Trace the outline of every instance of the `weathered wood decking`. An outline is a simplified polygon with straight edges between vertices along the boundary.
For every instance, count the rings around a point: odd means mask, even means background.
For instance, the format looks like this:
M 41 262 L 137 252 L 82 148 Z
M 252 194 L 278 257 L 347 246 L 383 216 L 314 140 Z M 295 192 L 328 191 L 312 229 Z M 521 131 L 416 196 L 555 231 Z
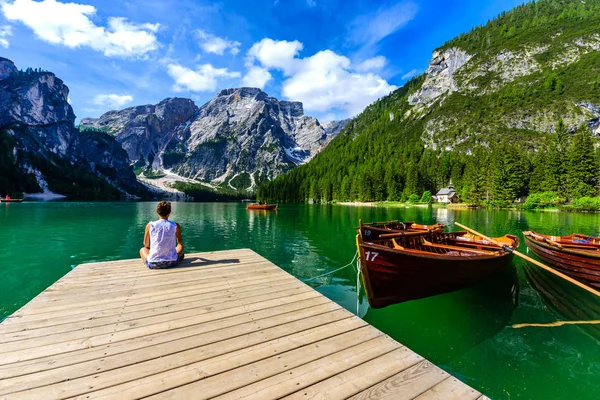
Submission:
M 338 399 L 351 397 L 359 399 L 477 399 L 485 397 L 250 250 L 187 254 L 181 269 L 149 270 L 138 259 L 80 265 L 0 324 L 0 397 L 14 399 L 70 398 L 170 398 L 269 399 L 285 397 L 292 399 Z

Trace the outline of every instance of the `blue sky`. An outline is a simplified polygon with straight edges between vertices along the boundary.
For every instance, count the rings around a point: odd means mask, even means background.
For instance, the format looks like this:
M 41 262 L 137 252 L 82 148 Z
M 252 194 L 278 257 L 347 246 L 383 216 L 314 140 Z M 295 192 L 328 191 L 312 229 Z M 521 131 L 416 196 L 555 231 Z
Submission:
M 223 88 L 245 86 L 260 87 L 270 95 L 282 99 L 303 101 L 306 114 L 327 120 L 354 116 L 374 100 L 403 85 L 409 77 L 426 69 L 433 50 L 455 36 L 485 22 L 523 2 L 515 0 L 414 0 L 392 1 L 342 0 L 199 1 L 185 0 L 69 0 L 0 0 L 0 55 L 14 61 L 19 68 L 42 68 L 53 72 L 69 86 L 71 103 L 78 118 L 95 117 L 108 110 L 143 104 L 154 104 L 167 97 L 189 97 L 201 106 Z

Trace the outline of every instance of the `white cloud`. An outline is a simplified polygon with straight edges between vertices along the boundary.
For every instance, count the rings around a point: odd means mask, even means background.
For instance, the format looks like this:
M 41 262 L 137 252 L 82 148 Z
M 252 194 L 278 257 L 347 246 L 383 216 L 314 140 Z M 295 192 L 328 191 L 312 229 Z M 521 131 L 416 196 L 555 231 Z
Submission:
M 316 6 L 317 5 L 316 0 L 306 0 L 307 5 L 312 8 Z
M 264 39 L 252 46 L 248 54 L 248 64 L 256 62 L 266 69 L 276 69 L 281 70 L 286 78 L 283 82 L 282 94 L 286 99 L 302 101 L 307 110 L 322 112 L 331 112 L 338 109 L 346 117 L 355 115 L 363 110 L 370 103 L 396 89 L 396 86 L 388 84 L 385 79 L 368 70 L 383 66 L 385 58 L 376 57 L 355 65 L 346 57 L 329 50 L 321 51 L 309 57 L 303 58 L 296 57 L 298 53 L 302 48 L 302 43 L 296 41 L 292 42 L 281 41 L 277 42 L 270 39 Z
M 303 49 L 303 44 L 296 40 L 291 42 L 285 41 L 275 41 L 266 37 L 253 45 L 248 52 L 248 56 L 251 60 L 255 59 L 265 67 L 268 68 L 274 68 L 283 70 L 289 73 L 293 68 L 295 61 L 295 56 Z
M 372 13 L 358 17 L 350 25 L 351 27 L 350 38 L 353 42 L 371 45 L 376 43 L 405 25 L 414 18 L 418 10 L 418 6 L 414 3 L 410 1 L 405 1 L 386 8 L 381 8 Z
M 8 25 L 4 25 L 6 26 L 0 26 L 0 46 L 4 48 L 8 48 L 9 47 L 9 43 L 7 39 L 7 37 L 13 36 L 12 35 L 12 27 Z
M 242 75 L 238 72 L 231 72 L 224 68 L 215 68 L 210 64 L 199 65 L 196 71 L 174 63 L 170 63 L 167 67 L 169 75 L 176 81 L 172 89 L 177 92 L 188 91 L 202 92 L 203 91 L 216 91 L 219 78 L 238 78 Z
M 360 72 L 365 72 L 370 71 L 377 70 L 381 69 L 385 65 L 387 60 L 384 56 L 377 56 L 366 60 L 357 65 L 356 70 Z
M 112 109 L 120 108 L 125 105 L 133 101 L 133 97 L 129 95 L 105 94 L 100 94 L 95 96 L 93 100 L 93 104 L 109 108 L 114 108 Z
M 228 40 L 228 38 L 223 38 L 213 35 L 202 30 L 198 30 L 195 32 L 197 37 L 200 42 L 200 47 L 205 51 L 209 53 L 213 53 L 219 55 L 223 55 L 225 50 L 229 49 L 229 51 L 233 56 L 239 53 L 240 42 Z
M 409 79 L 422 73 L 423 71 L 424 70 L 416 69 L 412 69 L 412 70 L 403 75 L 401 78 L 403 80 Z
M 252 66 L 242 80 L 242 85 L 249 87 L 255 87 L 263 89 L 267 82 L 271 80 L 272 76 L 267 69 L 257 66 Z
M 103 53 L 107 56 L 126 57 L 136 57 L 143 56 L 159 47 L 156 34 L 160 24 L 138 24 L 132 23 L 121 17 L 110 17 L 106 27 L 96 25 L 90 18 L 96 14 L 96 8 L 89 5 L 73 3 L 62 3 L 55 0 L 44 0 L 40 2 L 29 0 L 15 0 L 11 2 L 2 2 L 2 11 L 6 19 L 12 21 L 19 21 L 33 30 L 37 37 L 47 42 L 64 45 L 71 48 L 88 47 Z

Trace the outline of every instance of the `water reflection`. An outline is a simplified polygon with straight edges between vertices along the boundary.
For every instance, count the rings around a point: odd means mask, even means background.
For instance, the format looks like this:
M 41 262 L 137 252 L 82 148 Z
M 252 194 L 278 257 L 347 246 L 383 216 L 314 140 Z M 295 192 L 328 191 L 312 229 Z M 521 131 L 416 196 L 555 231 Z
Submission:
M 600 320 L 600 303 L 597 297 L 590 293 L 581 290 L 574 285 L 565 285 L 562 279 L 538 267 L 527 264 L 523 268 L 528 281 L 533 288 L 538 292 L 545 306 L 556 316 L 557 320 L 580 321 L 585 321 Z M 600 344 L 600 325 L 590 325 L 583 324 L 575 326 Z
M 394 337 L 401 337 L 404 342 L 413 344 L 413 350 L 431 355 L 436 363 L 448 363 L 487 339 L 492 337 L 507 326 L 513 312 L 518 305 L 519 289 L 515 267 L 511 265 L 478 285 L 450 293 L 388 307 L 384 309 L 368 309 L 363 318 Z M 418 341 L 419 345 L 414 346 Z

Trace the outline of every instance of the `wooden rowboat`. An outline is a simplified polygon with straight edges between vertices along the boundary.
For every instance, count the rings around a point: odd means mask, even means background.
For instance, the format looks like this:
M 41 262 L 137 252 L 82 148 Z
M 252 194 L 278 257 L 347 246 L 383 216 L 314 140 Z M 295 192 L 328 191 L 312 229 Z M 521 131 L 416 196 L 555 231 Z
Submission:
M 356 239 L 365 290 L 371 307 L 376 308 L 458 290 L 474 284 L 494 274 L 509 265 L 513 257 L 512 252 L 487 241 L 480 237 L 471 235 L 466 232 L 436 232 L 425 234 L 416 233 L 370 241 L 364 240 L 359 229 Z M 519 246 L 519 239 L 511 234 L 494 239 L 514 250 Z
M 13 202 L 23 202 L 23 199 L 8 199 L 10 200 L 4 199 L 0 199 L 0 202 L 6 203 Z
M 423 234 L 428 234 L 434 232 L 443 232 L 445 226 L 442 224 L 424 225 L 413 222 L 403 222 L 396 220 L 395 221 L 363 223 L 360 221 L 359 229 L 364 241 L 370 241 L 388 237 L 401 236 L 408 234 L 413 234 L 416 232 Z
M 600 238 L 596 237 L 590 237 L 580 234 L 575 234 L 567 236 L 552 236 L 542 235 L 532 231 L 525 231 L 523 233 L 527 247 L 541 259 L 551 265 L 559 271 L 593 288 L 600 289 Z
M 277 204 L 249 204 L 247 207 L 247 209 L 252 210 L 276 210 L 277 206 Z

